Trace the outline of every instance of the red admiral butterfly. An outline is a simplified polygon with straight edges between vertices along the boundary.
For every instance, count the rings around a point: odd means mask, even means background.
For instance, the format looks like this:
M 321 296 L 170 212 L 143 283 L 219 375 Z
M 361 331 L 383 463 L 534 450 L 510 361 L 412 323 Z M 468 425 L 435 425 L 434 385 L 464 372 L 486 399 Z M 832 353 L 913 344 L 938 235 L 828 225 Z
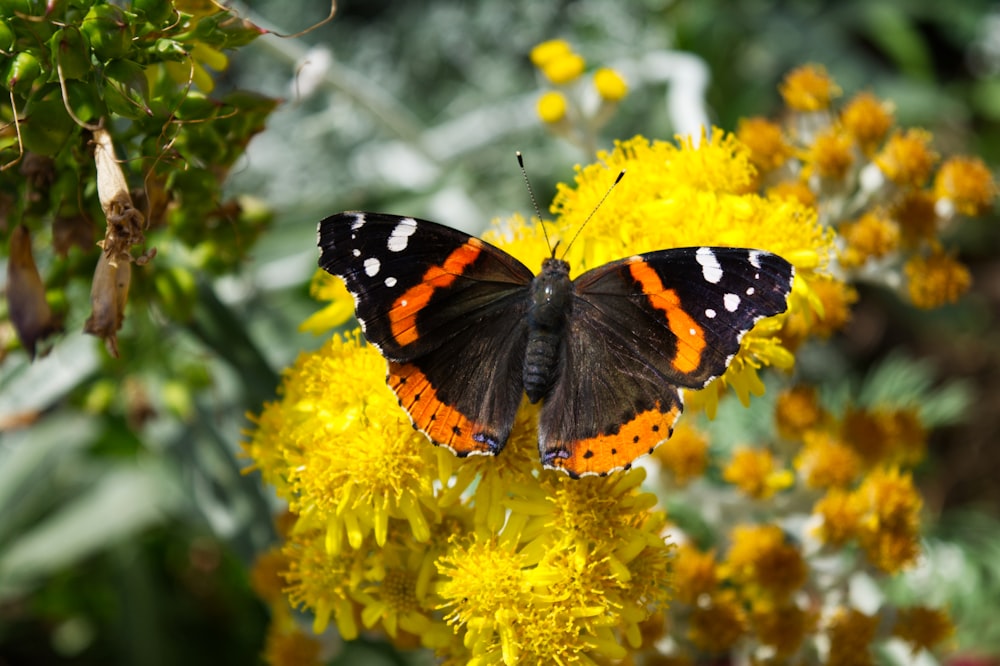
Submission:
M 460 456 L 499 453 L 507 441 L 524 393 L 532 404 L 542 400 L 538 429 L 539 452 L 544 467 L 562 469 L 574 477 L 630 468 L 632 461 L 668 438 L 683 406 L 679 388 L 700 388 L 723 373 L 740 346 L 740 340 L 758 319 L 784 312 L 795 270 L 781 257 L 759 250 L 716 247 L 680 248 L 652 252 L 608 263 L 570 280 L 568 263 L 553 256 L 544 260 L 538 276 L 511 255 L 475 237 L 432 222 L 389 214 L 346 212 L 323 219 L 318 228 L 319 266 L 344 280 L 355 301 L 356 314 L 367 339 L 388 359 L 388 382 L 417 429 Z

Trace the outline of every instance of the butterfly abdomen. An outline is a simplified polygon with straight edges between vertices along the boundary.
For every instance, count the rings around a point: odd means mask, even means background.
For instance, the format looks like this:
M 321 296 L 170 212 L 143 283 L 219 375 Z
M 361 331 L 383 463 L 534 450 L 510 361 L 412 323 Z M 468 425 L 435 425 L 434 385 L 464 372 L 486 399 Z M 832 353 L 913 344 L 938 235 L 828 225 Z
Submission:
M 526 349 L 523 372 L 524 389 L 531 403 L 536 403 L 547 394 L 554 384 L 562 352 L 563 340 L 571 299 L 572 284 L 569 278 L 569 266 L 565 261 L 549 258 L 544 261 L 541 273 L 535 277 L 530 286 L 530 304 L 528 314 L 529 333 Z

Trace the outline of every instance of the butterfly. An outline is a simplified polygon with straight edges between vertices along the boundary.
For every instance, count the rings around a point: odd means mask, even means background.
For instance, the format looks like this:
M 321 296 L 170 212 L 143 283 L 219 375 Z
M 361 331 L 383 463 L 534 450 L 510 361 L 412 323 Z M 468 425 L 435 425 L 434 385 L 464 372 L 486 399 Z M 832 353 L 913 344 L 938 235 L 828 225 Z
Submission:
M 569 263 L 554 256 L 545 259 L 538 276 L 504 250 L 450 227 L 412 217 L 366 212 L 342 212 L 319 222 L 320 267 L 346 281 L 365 337 L 388 361 L 387 382 L 417 429 L 460 456 L 499 454 L 506 444 L 524 395 L 532 404 L 541 401 L 538 425 L 538 446 L 542 464 L 574 476 L 601 475 L 630 467 L 635 459 L 668 438 L 683 408 L 681 388 L 698 389 L 723 373 L 739 348 L 741 339 L 759 319 L 784 312 L 795 271 L 785 259 L 765 251 L 723 247 L 689 247 L 650 252 L 607 263 L 571 279 Z

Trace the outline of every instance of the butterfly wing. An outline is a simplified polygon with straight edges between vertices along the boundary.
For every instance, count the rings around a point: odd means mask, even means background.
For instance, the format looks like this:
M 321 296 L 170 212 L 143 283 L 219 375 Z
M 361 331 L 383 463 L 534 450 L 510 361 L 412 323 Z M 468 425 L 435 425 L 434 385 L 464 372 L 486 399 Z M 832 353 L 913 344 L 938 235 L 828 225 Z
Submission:
M 760 251 L 731 248 L 682 248 L 655 252 L 610 263 L 583 274 L 574 281 L 573 307 L 567 326 L 564 361 L 559 376 L 541 411 L 539 443 L 543 464 L 577 475 L 602 474 L 629 466 L 633 460 L 668 438 L 683 407 L 679 388 L 699 388 L 723 373 L 738 349 L 743 336 L 759 319 L 784 312 L 794 273 L 792 266 L 776 255 Z
M 533 277 L 529 269 L 508 254 L 472 236 L 429 221 L 384 214 L 352 212 L 331 216 L 319 223 L 320 267 L 344 279 L 355 301 L 356 315 L 367 338 L 389 361 L 388 382 L 417 427 L 436 443 L 449 447 L 459 455 L 499 453 L 508 438 L 523 392 L 521 373 L 527 334 L 527 287 Z

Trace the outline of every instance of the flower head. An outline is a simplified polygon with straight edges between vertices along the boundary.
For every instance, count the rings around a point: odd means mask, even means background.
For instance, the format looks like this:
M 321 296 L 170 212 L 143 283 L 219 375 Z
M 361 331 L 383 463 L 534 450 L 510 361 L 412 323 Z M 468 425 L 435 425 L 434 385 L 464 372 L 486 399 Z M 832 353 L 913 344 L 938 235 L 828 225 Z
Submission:
M 597 70 L 594 74 L 594 85 L 598 93 L 603 100 L 610 102 L 617 102 L 624 98 L 628 91 L 628 87 L 625 81 L 619 73 L 612 69 L 605 67 Z
M 863 92 L 858 94 L 845 105 L 840 114 L 840 122 L 844 129 L 856 142 L 865 154 L 870 156 L 881 142 L 893 125 L 894 120 L 891 106 L 870 93 Z
M 969 289 L 971 282 L 970 270 L 952 256 L 940 251 L 936 251 L 927 256 L 915 256 L 906 263 L 904 270 L 907 280 L 907 292 L 912 303 L 919 308 L 930 309 L 954 302 Z
M 805 65 L 790 72 L 779 86 L 779 91 L 784 99 L 787 106 L 794 110 L 804 112 L 820 111 L 828 108 L 834 98 L 840 95 L 840 89 L 822 66 L 816 65 Z
M 959 157 L 951 157 L 943 163 L 935 176 L 933 190 L 939 200 L 948 202 L 950 206 L 963 215 L 975 216 L 983 214 L 991 207 L 997 194 L 997 186 L 988 167 L 979 158 Z
M 920 187 L 925 184 L 938 157 L 930 148 L 931 136 L 927 131 L 911 129 L 904 132 L 896 131 L 889 139 L 883 148 L 874 158 L 876 164 L 889 179 L 901 187 Z

